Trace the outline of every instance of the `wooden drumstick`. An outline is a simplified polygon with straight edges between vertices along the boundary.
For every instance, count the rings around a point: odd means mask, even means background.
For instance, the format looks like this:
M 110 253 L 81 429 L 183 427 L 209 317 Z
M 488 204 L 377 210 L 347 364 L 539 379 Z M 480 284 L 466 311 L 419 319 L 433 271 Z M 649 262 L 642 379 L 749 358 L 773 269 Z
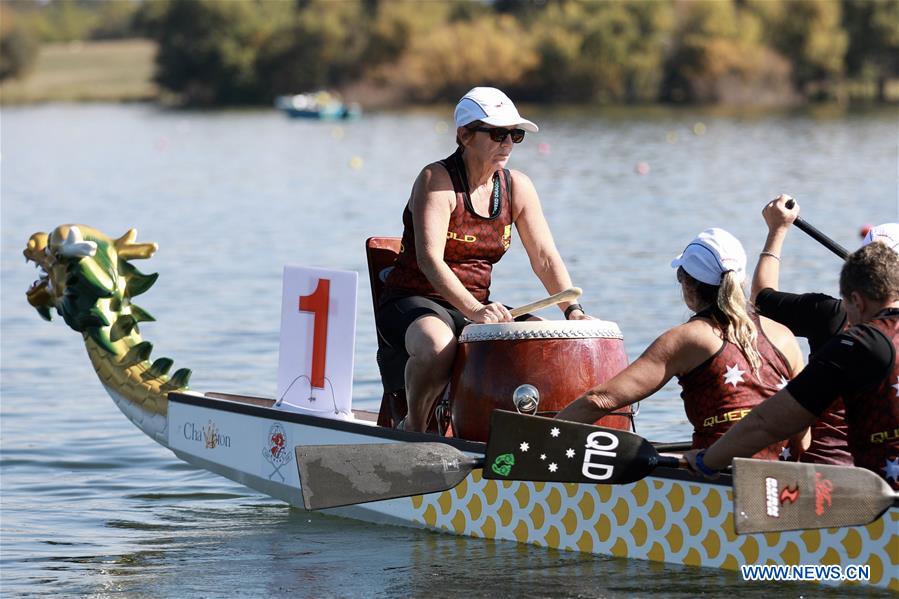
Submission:
M 510 310 L 510 314 L 514 319 L 529 312 L 534 311 L 563 302 L 576 300 L 582 294 L 582 290 L 577 287 L 572 287 L 538 301 Z

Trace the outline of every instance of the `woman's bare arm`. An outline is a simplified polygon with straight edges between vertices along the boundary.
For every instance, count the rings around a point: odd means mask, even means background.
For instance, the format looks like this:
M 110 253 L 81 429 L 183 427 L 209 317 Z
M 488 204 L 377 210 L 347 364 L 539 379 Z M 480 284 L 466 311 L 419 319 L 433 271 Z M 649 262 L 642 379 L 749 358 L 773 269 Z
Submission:
M 592 423 L 611 412 L 645 398 L 657 391 L 673 377 L 690 371 L 715 352 L 721 341 L 708 338 L 700 333 L 696 323 L 686 323 L 668 331 L 655 340 L 635 361 L 609 381 L 585 393 L 557 414 L 556 418 L 580 422 Z
M 539 201 L 538 195 L 531 180 L 521 172 L 513 170 L 513 219 L 527 254 L 533 271 L 549 293 L 553 294 L 572 287 L 571 278 L 554 242 L 553 237 Z M 572 302 L 562 302 L 558 306 L 563 312 Z

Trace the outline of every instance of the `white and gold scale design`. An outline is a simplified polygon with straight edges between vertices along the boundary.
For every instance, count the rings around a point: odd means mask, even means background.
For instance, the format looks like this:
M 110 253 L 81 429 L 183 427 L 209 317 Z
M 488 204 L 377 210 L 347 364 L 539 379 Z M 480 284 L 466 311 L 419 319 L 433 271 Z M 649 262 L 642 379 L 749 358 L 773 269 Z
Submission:
M 511 540 L 547 547 L 689 565 L 737 570 L 744 564 L 870 565 L 870 584 L 899 591 L 899 509 L 892 508 L 882 518 L 864 527 L 743 535 L 735 535 L 732 519 L 732 490 L 726 486 L 653 477 L 628 485 L 586 485 L 485 480 L 477 470 L 455 489 L 437 494 L 412 497 L 413 519 L 428 528 L 483 538 Z

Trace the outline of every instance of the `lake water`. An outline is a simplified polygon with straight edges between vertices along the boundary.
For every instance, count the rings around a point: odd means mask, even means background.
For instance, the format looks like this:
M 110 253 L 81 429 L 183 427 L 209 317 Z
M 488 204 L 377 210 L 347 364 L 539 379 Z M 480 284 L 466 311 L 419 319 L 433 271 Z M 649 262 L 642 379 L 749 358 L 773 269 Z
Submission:
M 4 596 L 189 597 L 288 595 L 302 597 L 506 596 L 601 597 L 722 595 L 844 596 L 848 593 L 813 586 L 743 583 L 737 574 L 570 553 L 357 522 L 303 512 L 183 463 L 135 429 L 112 404 L 93 374 L 79 335 L 58 320 L 43 322 L 23 297 L 36 274 L 20 255 L 30 234 L 66 223 L 86 223 L 116 238 L 134 226 L 141 241 L 158 242 L 160 250 L 140 268 L 161 278 L 139 303 L 158 319 L 141 329 L 156 351 L 193 370 L 193 390 L 276 395 L 282 266 L 289 263 L 360 271 L 354 405 L 375 409 L 380 392 L 363 244 L 371 235 L 400 235 L 402 207 L 420 167 L 453 152 L 450 109 L 365 115 L 360 121 L 338 124 L 287 119 L 275 111 L 170 112 L 143 105 L 44 106 L 2 110 L 2 226 L 0 444 L 0 591 Z M 771 114 L 740 114 L 654 109 L 638 111 L 531 110 L 542 131 L 515 148 L 510 165 L 533 178 L 556 241 L 589 313 L 620 324 L 631 360 L 662 331 L 688 318 L 669 262 L 703 227 L 723 226 L 741 238 L 753 263 L 767 232 L 759 211 L 776 194 L 788 191 L 800 201 L 804 218 L 850 249 L 858 246 L 861 225 L 899 220 L 899 114 L 895 109 L 846 114 L 827 110 Z M 790 233 L 782 262 L 782 289 L 836 293 L 839 263 L 834 256 L 797 230 Z M 674 384 L 642 404 L 637 432 L 656 441 L 686 440 L 690 431 Z M 545 296 L 516 240 L 511 251 L 495 269 L 493 296 L 517 306 Z M 645 176 L 634 172 L 639 161 L 651 167 Z M 553 307 L 541 314 L 561 318 Z

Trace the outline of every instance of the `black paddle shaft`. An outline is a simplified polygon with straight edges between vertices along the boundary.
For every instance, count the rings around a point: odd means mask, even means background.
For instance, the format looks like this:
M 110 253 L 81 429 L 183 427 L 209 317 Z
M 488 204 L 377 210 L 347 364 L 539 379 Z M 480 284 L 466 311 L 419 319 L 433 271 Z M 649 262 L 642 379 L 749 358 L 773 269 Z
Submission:
M 820 243 L 839 257 L 845 261 L 849 253 L 846 249 L 816 228 L 808 223 L 800 217 L 797 216 L 794 222 L 795 226 Z M 786 209 L 792 209 L 795 204 L 794 200 L 790 199 L 785 204 Z

